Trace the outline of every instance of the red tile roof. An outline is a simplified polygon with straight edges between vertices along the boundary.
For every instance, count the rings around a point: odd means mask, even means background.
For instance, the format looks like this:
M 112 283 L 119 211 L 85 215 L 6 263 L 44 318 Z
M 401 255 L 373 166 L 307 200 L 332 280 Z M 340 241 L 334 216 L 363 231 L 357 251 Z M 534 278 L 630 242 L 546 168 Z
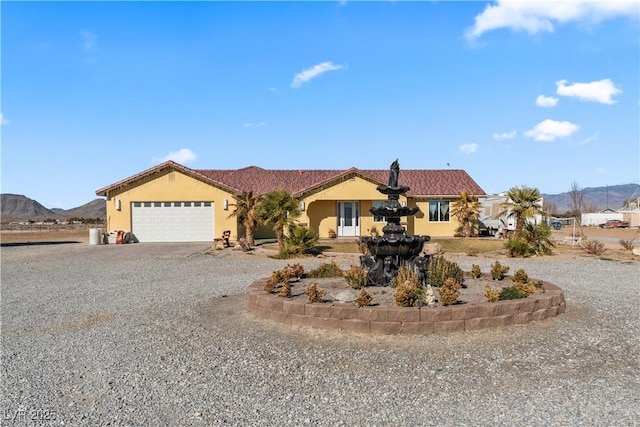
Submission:
M 356 175 L 378 185 L 387 185 L 389 170 L 361 170 L 354 168 L 343 170 L 268 170 L 255 166 L 251 166 L 235 170 L 198 170 L 190 169 L 175 162 L 169 161 L 111 185 L 96 191 L 97 195 L 106 196 L 107 192 L 133 184 L 137 181 L 167 168 L 174 168 L 193 177 L 233 193 L 252 190 L 255 194 L 262 194 L 282 188 L 297 198 L 319 189 L 337 183 Z M 400 170 L 399 185 L 411 187 L 408 196 L 457 196 L 463 190 L 474 195 L 486 195 L 481 187 L 463 170 L 417 170 Z

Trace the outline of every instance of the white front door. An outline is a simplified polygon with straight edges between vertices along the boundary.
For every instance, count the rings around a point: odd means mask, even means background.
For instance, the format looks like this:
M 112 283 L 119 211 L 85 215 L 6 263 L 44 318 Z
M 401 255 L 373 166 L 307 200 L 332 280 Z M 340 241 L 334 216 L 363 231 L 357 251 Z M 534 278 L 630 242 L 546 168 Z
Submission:
M 339 201 L 337 204 L 338 236 L 359 236 L 359 201 Z

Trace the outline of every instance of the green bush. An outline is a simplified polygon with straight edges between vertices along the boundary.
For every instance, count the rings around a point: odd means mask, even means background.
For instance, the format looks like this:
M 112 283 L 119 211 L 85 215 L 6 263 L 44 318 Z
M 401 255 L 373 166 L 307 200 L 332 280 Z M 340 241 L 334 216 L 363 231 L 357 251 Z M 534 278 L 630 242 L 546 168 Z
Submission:
M 464 279 L 462 270 L 457 263 L 447 260 L 442 256 L 439 255 L 430 257 L 428 265 L 428 283 L 435 287 L 439 287 L 443 285 L 448 278 L 452 278 L 458 283 L 463 284 Z
M 548 255 L 552 253 L 552 249 L 555 245 L 551 239 L 551 228 L 546 224 L 540 224 L 526 223 L 521 236 L 518 240 L 512 235 L 504 245 L 507 250 L 510 257 L 527 257 L 535 255 Z
M 511 287 L 508 287 L 501 290 L 499 300 L 506 300 L 519 299 L 527 297 L 529 295 L 521 290 L 514 286 Z
M 308 227 L 300 225 L 295 225 L 289 228 L 289 234 L 285 236 L 284 240 L 285 246 L 285 251 L 287 255 L 297 255 L 309 252 L 309 251 L 315 247 L 319 237 Z

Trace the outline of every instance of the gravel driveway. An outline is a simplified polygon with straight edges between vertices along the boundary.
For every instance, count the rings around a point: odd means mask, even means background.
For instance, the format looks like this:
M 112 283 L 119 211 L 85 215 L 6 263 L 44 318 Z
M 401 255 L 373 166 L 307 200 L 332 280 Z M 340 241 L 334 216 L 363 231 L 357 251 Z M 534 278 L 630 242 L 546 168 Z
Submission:
M 299 425 L 392 426 L 556 426 L 640 426 L 640 264 L 583 257 L 549 257 L 525 260 L 501 259 L 513 269 L 524 268 L 531 277 L 551 281 L 564 289 L 568 312 L 554 319 L 517 326 L 447 335 L 417 336 L 373 336 L 290 327 L 253 318 L 243 311 L 243 291 L 252 280 L 268 275 L 288 262 L 224 250 L 207 256 L 202 245 L 147 244 L 94 246 L 81 244 L 1 248 L 2 392 L 2 425 L 142 425 L 201 426 L 221 424 L 261 426 Z M 495 259 L 456 257 L 464 271 L 477 262 L 486 271 Z M 309 269 L 321 260 L 311 259 L 301 262 Z M 337 259 L 345 268 L 353 259 L 345 256 Z

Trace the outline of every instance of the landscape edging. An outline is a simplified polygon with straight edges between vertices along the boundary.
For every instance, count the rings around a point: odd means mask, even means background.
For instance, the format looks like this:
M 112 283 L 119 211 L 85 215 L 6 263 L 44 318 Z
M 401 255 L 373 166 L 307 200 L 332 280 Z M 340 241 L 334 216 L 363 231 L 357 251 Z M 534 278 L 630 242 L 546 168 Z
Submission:
M 426 335 L 438 333 L 460 332 L 520 324 L 543 320 L 557 316 L 567 311 L 563 292 L 558 286 L 542 281 L 543 292 L 531 295 L 527 298 L 493 302 L 472 303 L 449 306 L 425 307 L 404 307 L 388 306 L 358 307 L 351 304 L 333 302 L 317 303 L 305 303 L 281 297 L 274 293 L 268 293 L 263 289 L 268 278 L 255 280 L 248 288 L 245 294 L 245 306 L 247 311 L 260 318 L 277 321 L 292 326 L 309 326 L 318 328 L 343 330 L 361 333 L 382 334 L 403 334 Z

